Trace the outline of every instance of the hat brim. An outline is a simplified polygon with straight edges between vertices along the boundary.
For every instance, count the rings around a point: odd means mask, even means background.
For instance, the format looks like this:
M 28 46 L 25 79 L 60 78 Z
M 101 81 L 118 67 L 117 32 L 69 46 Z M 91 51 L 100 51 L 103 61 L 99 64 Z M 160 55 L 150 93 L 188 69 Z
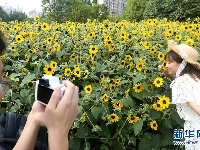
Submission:
M 188 60 L 187 57 L 184 57 L 183 52 L 182 54 L 178 46 L 178 45 L 175 41 L 171 40 L 168 41 L 168 46 L 169 50 L 171 50 L 178 54 L 181 58 L 187 62 L 195 67 L 195 68 L 200 69 L 200 63 Z

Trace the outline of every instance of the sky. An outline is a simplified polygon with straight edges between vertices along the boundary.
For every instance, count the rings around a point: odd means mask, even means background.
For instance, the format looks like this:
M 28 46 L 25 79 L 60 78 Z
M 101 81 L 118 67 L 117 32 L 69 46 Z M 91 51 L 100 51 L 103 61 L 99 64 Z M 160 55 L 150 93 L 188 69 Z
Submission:
M 6 2 L 8 6 L 13 6 L 11 7 L 16 8 L 18 7 L 22 9 L 23 9 L 23 11 L 27 13 L 32 10 L 36 9 L 38 11 L 42 11 L 41 2 L 43 0 L 0 0 L 0 5 L 4 5 Z M 103 0 L 98 0 L 101 5 L 103 2 Z
M 23 9 L 23 11 L 27 13 L 32 10 L 37 9 L 35 10 L 40 11 L 42 10 L 41 3 L 42 0 L 0 0 L 0 5 L 4 5 L 6 2 L 8 6 L 13 6 L 11 7 L 16 8 L 18 7 L 22 9 Z

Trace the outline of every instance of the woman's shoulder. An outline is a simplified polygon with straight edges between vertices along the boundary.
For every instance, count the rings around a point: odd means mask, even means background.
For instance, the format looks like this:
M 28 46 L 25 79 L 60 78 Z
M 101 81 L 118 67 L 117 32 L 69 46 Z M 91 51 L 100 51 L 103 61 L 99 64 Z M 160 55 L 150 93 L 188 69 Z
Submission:
M 192 77 L 190 76 L 192 75 L 186 74 L 183 75 L 178 77 L 173 80 L 170 86 L 170 87 L 177 86 L 183 86 L 184 87 L 188 85 L 193 85 L 195 82 L 195 85 L 198 81 L 200 83 L 200 80 Z M 198 85 L 200 86 L 200 84 Z

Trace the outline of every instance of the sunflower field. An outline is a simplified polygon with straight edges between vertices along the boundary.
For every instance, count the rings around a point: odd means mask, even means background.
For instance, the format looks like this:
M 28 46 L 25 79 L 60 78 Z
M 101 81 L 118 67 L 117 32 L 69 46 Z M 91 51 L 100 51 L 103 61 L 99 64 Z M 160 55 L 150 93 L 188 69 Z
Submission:
M 85 23 L 69 22 L 62 23 L 50 22 L 52 23 L 43 22 L 37 17 L 34 22 L 19 22 L 15 21 L 7 22 L 0 22 L 0 29 L 4 34 L 7 45 L 6 53 L 2 57 L 5 68 L 5 76 L 13 80 L 12 88 L 4 99 L 0 100 L 2 104 L 1 112 L 6 111 L 10 111 L 24 114 L 28 114 L 35 99 L 35 82 L 45 74 L 56 76 L 63 80 L 69 80 L 79 87 L 80 91 L 80 95 L 78 115 L 69 134 L 70 142 L 70 149 L 75 150 L 146 150 L 169 150 L 174 148 L 173 141 L 173 130 L 179 128 L 183 128 L 183 121 L 179 118 L 174 106 L 170 102 L 171 95 L 169 86 L 171 81 L 160 72 L 159 65 L 165 70 L 165 66 L 164 57 L 167 51 L 167 40 L 172 39 L 179 43 L 186 43 L 197 48 L 198 52 L 200 47 L 200 18 L 192 21 L 189 18 L 187 22 L 173 22 L 166 19 L 159 20 L 155 19 L 150 19 L 139 22 L 130 22 L 125 20 L 112 22 L 108 20 L 101 22 L 94 20 L 89 20 Z

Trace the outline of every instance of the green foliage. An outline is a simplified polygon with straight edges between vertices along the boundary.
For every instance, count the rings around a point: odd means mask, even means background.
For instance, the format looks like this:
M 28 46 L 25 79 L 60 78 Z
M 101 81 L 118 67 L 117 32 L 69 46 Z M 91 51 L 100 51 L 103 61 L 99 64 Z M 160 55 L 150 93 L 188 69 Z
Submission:
M 159 0 L 153 0 L 155 1 L 151 1 L 148 3 L 144 12 L 144 17 L 145 19 L 150 18 L 158 18 L 162 19 L 163 18 L 167 18 L 170 20 L 187 21 L 185 20 L 189 18 L 191 19 L 195 19 L 195 18 L 200 16 L 200 1 L 198 0 Z
M 11 11 L 11 13 L 9 15 L 9 21 L 13 21 L 16 20 L 20 21 L 24 21 L 28 18 L 26 14 L 24 13 L 26 12 L 18 11 Z
M 95 4 L 95 1 L 93 2 L 94 4 L 92 5 L 90 1 L 76 0 L 66 0 L 68 1 L 60 0 L 43 0 L 42 2 L 43 6 L 44 14 L 47 19 L 48 20 L 52 21 L 56 21 L 59 23 L 63 22 L 66 20 L 76 22 L 86 22 L 88 18 L 89 19 L 93 20 L 94 19 L 101 20 L 99 21 L 106 19 L 108 15 L 107 9 L 106 9 L 105 5 L 103 5 Z
M 9 15 L 5 12 L 1 6 L 0 7 L 0 21 L 9 21 Z
M 143 20 L 139 22 L 132 22 L 124 20 L 112 22 L 108 20 L 101 21 L 88 19 L 86 23 L 82 23 L 67 21 L 64 23 L 53 22 L 47 23 L 35 18 L 34 22 L 21 22 L 15 21 L 7 22 L 0 22 L 0 28 L 4 33 L 8 44 L 7 53 L 1 57 L 6 70 L 5 75 L 13 80 L 12 89 L 1 101 L 2 106 L 0 112 L 9 111 L 15 112 L 23 114 L 28 114 L 35 99 L 35 82 L 45 74 L 50 74 L 58 77 L 62 80 L 69 80 L 79 87 L 80 91 L 79 95 L 80 97 L 78 115 L 69 134 L 70 140 L 70 149 L 79 150 L 91 149 L 108 150 L 112 149 L 119 150 L 127 149 L 146 150 L 161 150 L 176 149 L 173 145 L 173 129 L 183 128 L 183 121 L 176 112 L 174 105 L 170 104 L 170 80 L 163 75 L 157 67 L 163 63 L 164 55 L 167 51 L 167 40 L 174 39 L 179 43 L 185 43 L 191 46 L 200 47 L 199 18 L 195 19 L 195 22 L 191 21 L 183 22 L 154 19 Z M 162 107 L 158 108 L 157 104 L 163 97 L 166 104 L 159 102 Z M 157 78 L 161 82 L 155 82 Z M 53 67 L 52 62 L 56 64 Z
M 132 21 L 139 21 L 143 20 L 143 14 L 146 7 L 146 4 L 151 0 L 139 0 L 141 1 L 135 0 L 128 0 L 127 3 L 127 5 L 125 9 L 122 14 L 124 18 L 124 19 Z

